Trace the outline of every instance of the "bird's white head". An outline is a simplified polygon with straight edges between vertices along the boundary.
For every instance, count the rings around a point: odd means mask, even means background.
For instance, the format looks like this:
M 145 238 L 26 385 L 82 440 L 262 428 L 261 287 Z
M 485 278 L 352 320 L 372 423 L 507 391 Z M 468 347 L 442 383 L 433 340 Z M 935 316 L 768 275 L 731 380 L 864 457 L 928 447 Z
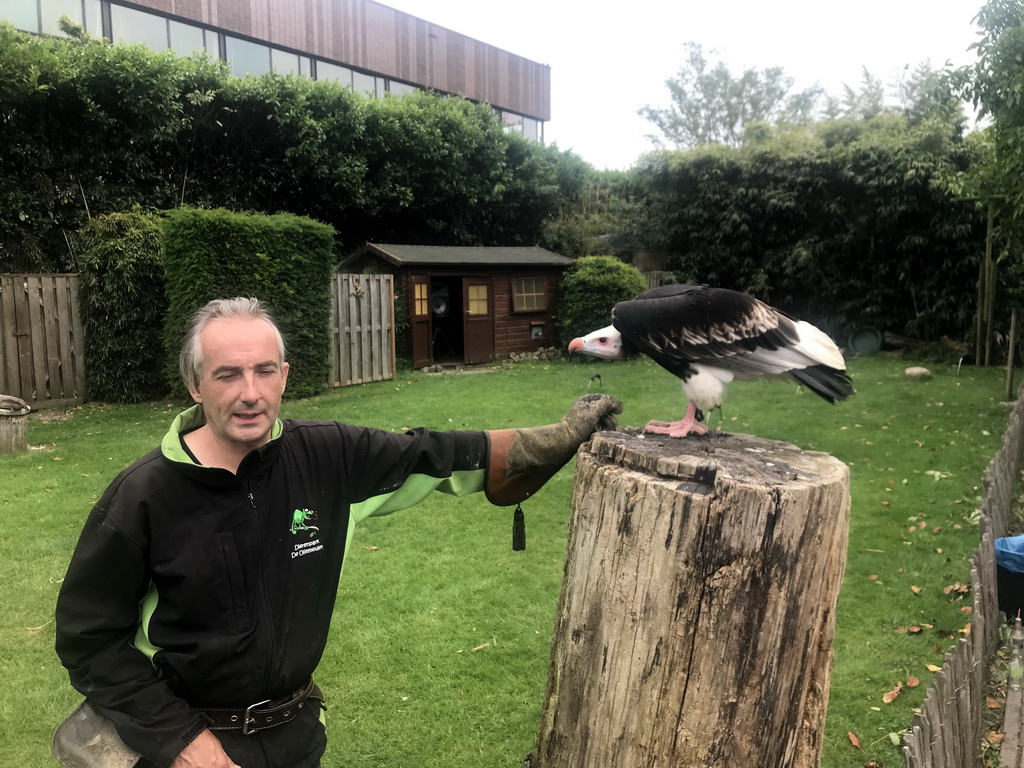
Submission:
M 613 359 L 624 359 L 621 333 L 612 326 L 607 326 L 584 336 L 573 339 L 568 346 L 569 352 L 578 352 L 602 358 Z

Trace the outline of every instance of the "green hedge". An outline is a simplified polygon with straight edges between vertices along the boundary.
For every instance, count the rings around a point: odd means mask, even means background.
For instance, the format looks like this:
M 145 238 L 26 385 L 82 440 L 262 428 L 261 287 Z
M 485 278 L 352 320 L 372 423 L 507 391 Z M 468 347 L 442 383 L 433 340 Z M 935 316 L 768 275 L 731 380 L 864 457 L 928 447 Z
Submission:
M 160 253 L 161 234 L 158 217 L 137 210 L 93 218 L 79 234 L 80 254 L 80 296 L 84 333 L 87 385 L 92 399 L 114 402 L 140 402 L 158 397 L 167 392 L 162 375 L 163 357 L 162 335 L 166 303 L 164 292 L 164 273 Z
M 302 214 L 331 225 L 339 232 L 339 251 L 345 255 L 368 241 L 432 244 L 513 245 L 538 243 L 545 222 L 557 215 L 562 201 L 580 193 L 582 175 L 568 171 L 581 162 L 572 155 L 505 132 L 490 107 L 424 91 L 380 100 L 366 97 L 336 83 L 292 76 L 230 77 L 222 63 L 204 56 L 180 57 L 134 44 L 110 44 L 30 36 L 0 21 L 0 109 L 4 138 L 0 145 L 0 271 L 75 271 L 77 266 L 63 234 L 83 227 L 87 217 L 125 210 L 135 203 L 162 210 L 180 206 Z
M 236 213 L 222 209 L 210 210 L 183 208 L 168 212 L 164 227 L 164 255 L 167 278 L 168 312 L 164 339 L 166 379 L 177 393 L 184 394 L 176 363 L 189 317 L 211 299 L 250 295 L 260 299 L 274 315 L 285 338 L 290 366 L 287 395 L 298 399 L 321 393 L 329 378 L 330 310 L 329 283 L 333 265 L 333 228 L 314 220 L 289 214 L 264 215 Z
M 861 125 L 845 143 L 828 143 L 797 154 L 778 148 L 733 149 L 717 147 L 653 156 L 638 172 L 638 182 L 649 190 L 646 207 L 632 222 L 638 234 L 656 234 L 656 246 L 671 255 L 667 265 L 683 282 L 702 282 L 744 291 L 818 325 L 840 338 L 864 325 L 921 339 L 956 338 L 970 332 L 975 308 L 974 290 L 985 239 L 985 218 L 974 201 L 957 198 L 945 182 L 970 167 L 970 148 L 952 138 L 944 125 L 929 122 L 913 125 L 889 116 Z
M 611 308 L 618 302 L 631 299 L 647 289 L 646 280 L 636 268 L 609 256 L 588 256 L 578 260 L 566 273 L 561 284 L 558 311 L 559 334 L 564 347 L 574 338 L 609 325 Z

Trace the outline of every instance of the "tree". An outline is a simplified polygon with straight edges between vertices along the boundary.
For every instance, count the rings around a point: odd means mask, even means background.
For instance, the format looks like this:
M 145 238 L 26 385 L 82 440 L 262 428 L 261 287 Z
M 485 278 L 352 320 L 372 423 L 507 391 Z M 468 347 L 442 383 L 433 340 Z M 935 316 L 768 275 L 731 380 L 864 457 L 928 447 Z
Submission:
M 919 63 L 914 69 L 907 66 L 902 74 L 894 83 L 892 89 L 896 97 L 898 110 L 912 125 L 929 118 L 938 118 L 946 120 L 954 130 L 957 137 L 962 136 L 966 120 L 963 102 L 954 92 L 950 82 L 943 72 L 933 68 L 929 61 Z
M 845 333 L 863 324 L 921 338 L 965 334 L 974 308 L 963 300 L 963 286 L 971 284 L 976 273 L 984 221 L 972 204 L 956 198 L 938 181 L 966 167 L 971 157 L 942 120 L 932 119 L 913 125 L 900 115 L 884 115 L 869 121 L 841 120 L 823 126 L 820 145 L 793 149 L 784 142 L 753 144 L 740 148 L 713 146 L 652 156 L 636 172 L 645 197 L 632 221 L 636 234 L 670 255 L 668 266 L 682 282 L 703 282 L 746 291 L 837 333 Z
M 872 75 L 866 67 L 862 67 L 862 75 L 861 86 L 858 90 L 844 83 L 843 116 L 858 119 L 869 120 L 882 114 L 885 110 L 885 89 L 880 79 Z
M 679 149 L 714 143 L 738 146 L 742 143 L 745 126 L 753 121 L 792 126 L 808 126 L 815 118 L 822 92 L 817 86 L 792 94 L 793 80 L 779 66 L 762 69 L 749 68 L 735 78 L 724 63 L 708 61 L 701 44 L 686 43 L 686 60 L 676 76 L 665 81 L 671 95 L 671 106 L 661 109 L 646 105 L 638 113 L 660 129 L 662 136 L 650 136 L 659 146 L 664 146 L 663 138 Z
M 1024 56 L 1024 4 L 1019 0 L 990 0 L 979 11 L 976 20 L 982 35 L 974 47 L 978 55 L 978 63 L 958 70 L 949 79 L 964 97 L 972 98 L 981 118 L 991 118 L 991 125 L 979 146 L 986 162 L 977 164 L 956 181 L 968 197 L 987 209 L 988 227 L 984 261 L 979 281 L 976 346 L 978 361 L 990 362 L 996 313 L 996 283 L 1002 270 L 1015 308 L 1021 303 L 1024 284 L 1019 255 L 1024 244 L 1024 104 L 1021 99 L 1021 61 Z M 1000 268 L 1000 261 L 1007 261 L 1007 267 Z
M 631 252 L 642 249 L 648 243 L 635 243 L 624 238 L 623 234 L 635 218 L 637 204 L 632 173 L 620 171 L 594 171 L 592 168 L 579 187 L 579 194 L 571 198 L 562 197 L 559 213 L 544 224 L 542 243 L 544 247 L 571 258 Z
M 990 0 L 978 13 L 977 22 L 982 31 L 982 38 L 974 46 L 978 54 L 977 64 L 959 70 L 955 81 L 961 86 L 963 95 L 972 98 L 982 117 L 989 117 L 992 121 L 991 137 L 994 163 L 986 172 L 984 191 L 989 200 L 999 200 L 1002 214 L 1017 228 L 1024 222 L 1024 102 L 1021 98 L 1021 60 L 1024 56 L 1024 3 L 1019 0 Z

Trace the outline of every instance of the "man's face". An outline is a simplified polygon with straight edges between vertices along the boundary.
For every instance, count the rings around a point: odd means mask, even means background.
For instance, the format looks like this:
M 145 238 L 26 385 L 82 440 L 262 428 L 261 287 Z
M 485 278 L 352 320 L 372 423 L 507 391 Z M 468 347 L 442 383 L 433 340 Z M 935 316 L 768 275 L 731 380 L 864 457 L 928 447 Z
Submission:
M 200 334 L 202 354 L 202 375 L 198 390 L 190 390 L 193 399 L 203 407 L 208 426 L 213 436 L 223 447 L 247 452 L 267 442 L 278 415 L 288 373 L 288 364 L 280 360 L 277 337 L 271 325 L 264 320 L 233 318 L 222 318 L 209 323 Z

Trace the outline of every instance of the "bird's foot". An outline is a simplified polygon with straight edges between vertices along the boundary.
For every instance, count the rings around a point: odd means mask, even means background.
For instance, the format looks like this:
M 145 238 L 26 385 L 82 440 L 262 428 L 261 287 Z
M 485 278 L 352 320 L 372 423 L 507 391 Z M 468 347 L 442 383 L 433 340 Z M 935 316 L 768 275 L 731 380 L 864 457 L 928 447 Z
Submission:
M 697 434 L 701 435 L 705 434 L 709 431 L 708 427 L 692 419 L 685 419 L 675 422 L 651 421 L 644 427 L 644 432 L 650 434 L 664 434 L 670 437 L 679 438 L 684 437 L 690 434 Z

